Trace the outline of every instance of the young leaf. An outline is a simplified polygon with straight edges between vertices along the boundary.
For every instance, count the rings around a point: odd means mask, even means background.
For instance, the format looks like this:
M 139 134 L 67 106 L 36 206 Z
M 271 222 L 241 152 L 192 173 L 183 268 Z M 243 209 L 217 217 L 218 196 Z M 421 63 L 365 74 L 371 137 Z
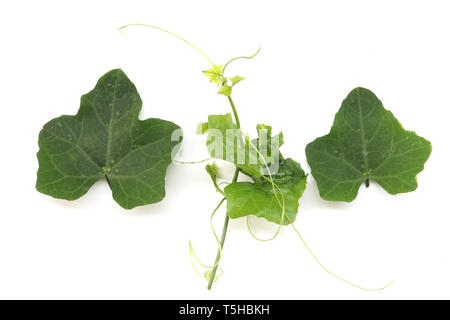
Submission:
M 230 96 L 232 92 L 232 87 L 225 84 L 221 86 L 218 92 L 220 94 L 222 94 L 226 96 Z
M 280 204 L 284 198 L 285 212 L 285 217 L 282 223 L 285 225 L 295 221 L 299 204 L 299 199 L 302 195 L 306 187 L 306 176 L 299 163 L 289 158 L 280 160 L 279 169 L 276 173 L 272 175 L 273 181 L 280 189 L 275 189 L 277 193 L 278 201 L 274 194 L 274 188 L 267 176 L 257 178 L 253 178 L 254 183 L 244 182 L 236 182 L 229 185 L 224 189 L 227 200 L 227 215 L 231 218 L 236 218 L 251 215 L 255 215 L 259 217 L 263 217 L 269 221 L 279 224 L 282 217 L 282 207 Z
M 206 133 L 208 129 L 208 124 L 207 122 L 205 123 L 199 123 L 197 127 L 196 133 L 200 135 L 202 135 Z
M 257 147 L 260 154 L 264 157 L 265 163 L 263 163 L 264 166 L 273 164 L 279 161 L 279 148 L 284 144 L 283 138 L 283 134 L 281 131 L 278 135 L 272 136 L 272 127 L 262 124 L 257 125 L 258 138 L 252 141 L 253 145 Z M 275 147 L 276 149 L 272 151 L 272 147 Z M 268 174 L 268 172 L 265 173 Z
M 213 65 L 211 69 L 203 71 L 202 72 L 211 80 L 209 81 L 218 84 L 216 85 L 221 85 L 222 83 L 222 76 L 221 74 L 223 69 L 221 65 Z
M 202 133 L 208 133 L 206 144 L 209 152 L 211 156 L 217 159 L 221 159 L 232 163 L 256 176 L 261 175 L 259 166 L 255 157 L 250 160 L 250 153 L 245 148 L 241 134 L 232 119 L 231 114 L 222 115 L 212 115 L 208 116 L 208 122 L 206 123 L 199 124 L 199 128 L 202 127 Z
M 232 81 L 232 85 L 234 86 L 235 85 L 239 82 L 245 79 L 245 77 L 239 76 L 235 76 L 229 79 Z
M 212 157 L 233 163 L 245 173 L 250 176 L 257 177 L 261 176 L 266 171 L 264 162 L 260 159 L 262 154 L 267 164 L 271 164 L 277 161 L 278 150 L 266 150 L 265 148 L 271 148 L 272 144 L 272 140 L 279 143 L 272 145 L 278 149 L 282 143 L 282 134 L 272 137 L 270 136 L 271 132 L 271 127 L 262 125 L 257 126 L 259 139 L 252 141 L 254 147 L 251 147 L 249 143 L 245 143 L 241 133 L 233 121 L 230 113 L 223 115 L 209 115 L 208 122 L 199 124 L 197 132 L 202 134 L 208 133 L 206 144 L 209 152 Z M 261 154 L 258 154 L 254 148 L 255 146 Z
M 207 164 L 205 168 L 205 169 L 209 175 L 213 178 L 216 178 L 218 174 L 218 168 L 216 164 L 214 163 L 210 164 Z
M 431 146 L 430 142 L 410 131 L 405 130 L 391 112 L 385 109 L 379 99 L 369 90 L 362 88 L 356 88 L 347 96 L 335 117 L 333 125 L 329 134 L 319 138 L 307 145 L 306 150 L 307 159 L 311 169 L 311 173 L 317 182 L 321 197 L 326 200 L 350 202 L 356 198 L 360 186 L 365 180 L 368 186 L 368 179 L 373 179 L 389 193 L 395 194 L 413 191 L 417 188 L 416 175 L 424 169 L 424 164 L 431 154 Z
M 142 102 L 135 87 L 122 70 L 118 69 L 109 72 L 100 78 L 95 88 L 87 94 L 82 96 L 79 111 L 75 116 L 64 115 L 47 123 L 41 131 L 39 137 L 39 151 L 37 155 L 39 163 L 36 187 L 38 191 L 56 198 L 71 200 L 77 199 L 86 193 L 95 182 L 106 177 L 111 186 L 113 197 L 119 205 L 127 209 L 161 201 L 165 195 L 165 172 L 171 161 L 171 152 L 178 141 L 171 141 L 172 132 L 181 129 L 173 122 L 152 118 L 142 121 L 138 119 Z

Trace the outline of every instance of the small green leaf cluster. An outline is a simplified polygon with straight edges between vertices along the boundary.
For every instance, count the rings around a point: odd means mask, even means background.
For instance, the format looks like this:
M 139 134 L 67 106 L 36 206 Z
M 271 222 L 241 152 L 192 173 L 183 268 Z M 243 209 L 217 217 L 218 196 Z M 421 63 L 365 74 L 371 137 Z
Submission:
M 214 65 L 208 70 L 202 71 L 210 80 L 210 82 L 217 84 L 219 87 L 218 93 L 226 96 L 230 96 L 232 92 L 232 88 L 239 82 L 246 78 L 239 76 L 229 77 L 225 77 L 223 73 L 224 73 L 224 69 L 222 65 Z

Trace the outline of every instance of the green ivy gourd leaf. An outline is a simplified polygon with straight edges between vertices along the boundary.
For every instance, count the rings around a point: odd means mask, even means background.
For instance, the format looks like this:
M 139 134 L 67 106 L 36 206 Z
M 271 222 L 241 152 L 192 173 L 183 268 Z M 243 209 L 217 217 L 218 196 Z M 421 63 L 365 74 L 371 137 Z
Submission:
M 265 165 L 270 165 L 278 162 L 280 154 L 278 149 L 284 144 L 283 138 L 283 134 L 281 131 L 278 135 L 272 136 L 272 127 L 262 124 L 257 125 L 258 138 L 251 143 L 255 146 L 257 146 L 258 150 L 263 156 L 265 161 Z M 272 147 L 276 147 L 276 150 L 272 150 Z M 274 169 L 277 170 L 278 168 Z M 265 173 L 268 174 L 268 172 Z
M 226 96 L 230 96 L 232 92 L 232 87 L 228 85 L 225 84 L 221 86 L 218 92 L 220 94 L 222 94 Z
M 395 194 L 413 191 L 417 188 L 416 175 L 424 169 L 424 164 L 431 154 L 431 143 L 413 132 L 405 130 L 391 112 L 385 109 L 380 101 L 370 90 L 362 88 L 355 88 L 345 99 L 335 117 L 333 125 L 329 134 L 319 138 L 307 145 L 306 154 L 313 175 L 316 181 L 322 198 L 326 200 L 350 202 L 356 198 L 360 186 L 365 180 L 367 186 L 370 179 L 375 181 L 391 194 Z
M 269 221 L 279 224 L 282 218 L 282 208 L 275 195 L 272 183 L 266 177 L 253 178 L 254 183 L 246 182 L 236 182 L 229 185 L 224 189 L 227 200 L 227 215 L 231 218 L 237 218 L 245 216 L 252 215 L 265 218 Z M 285 212 L 285 216 L 282 222 L 285 225 L 294 222 L 298 211 L 299 199 L 305 190 L 307 177 L 301 168 L 300 164 L 289 158 L 287 159 L 281 159 L 278 171 L 272 175 L 273 182 L 277 185 L 279 189 L 275 189 L 280 203 L 284 197 Z
M 210 164 L 207 164 L 205 168 L 205 169 L 210 176 L 214 178 L 216 178 L 218 174 L 218 168 L 216 164 L 214 163 Z
M 165 178 L 166 170 L 171 161 L 172 150 L 180 141 L 172 141 L 172 135 L 175 130 L 182 130 L 175 124 L 168 121 L 152 118 L 141 121 L 137 119 L 143 103 L 135 87 L 122 70 L 118 69 L 109 72 L 102 76 L 93 90 L 82 96 L 80 108 L 75 116 L 64 115 L 48 122 L 41 131 L 39 137 L 39 151 L 37 155 L 39 163 L 36 187 L 38 191 L 56 198 L 75 200 L 84 195 L 95 182 L 106 177 L 112 190 L 113 197 L 120 206 L 127 209 L 161 201 L 165 195 Z
M 237 84 L 239 82 L 245 79 L 245 77 L 239 76 L 235 76 L 229 79 L 231 80 L 233 86 Z
M 273 147 L 277 149 L 283 144 L 282 133 L 271 138 L 271 127 L 262 125 L 257 126 L 259 139 L 252 141 L 253 147 L 251 147 L 249 141 L 245 142 L 240 131 L 233 120 L 230 113 L 223 115 L 209 115 L 208 122 L 198 124 L 197 133 L 203 134 L 208 133 L 206 144 L 210 155 L 214 158 L 224 160 L 233 163 L 245 173 L 250 176 L 257 177 L 265 174 L 265 165 L 261 158 L 260 153 L 264 158 L 267 164 L 273 164 L 279 162 L 276 158 L 278 154 L 277 150 L 269 150 Z M 265 142 L 270 146 L 266 151 Z M 256 153 L 255 147 L 259 150 L 260 154 Z
M 248 172 L 252 175 L 259 176 L 261 175 L 260 168 L 254 154 L 247 152 L 240 132 L 233 121 L 231 114 L 228 114 L 222 115 L 212 115 L 208 116 L 208 122 L 199 124 L 199 132 L 203 134 L 207 133 L 208 134 L 206 143 L 209 154 L 214 158 L 224 160 L 233 163 L 240 168 Z
M 200 135 L 202 135 L 206 133 L 208 129 L 208 122 L 204 123 L 199 123 L 197 127 L 196 133 Z
M 222 78 L 222 72 L 223 68 L 222 65 L 213 65 L 211 69 L 203 71 L 202 71 L 210 80 L 210 82 L 215 83 L 218 85 L 221 85 L 223 81 Z

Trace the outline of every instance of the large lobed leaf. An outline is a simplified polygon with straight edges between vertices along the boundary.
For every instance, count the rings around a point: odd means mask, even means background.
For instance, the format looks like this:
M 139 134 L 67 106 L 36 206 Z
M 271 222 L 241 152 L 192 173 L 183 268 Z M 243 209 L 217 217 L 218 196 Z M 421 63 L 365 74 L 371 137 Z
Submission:
M 416 175 L 424 169 L 424 164 L 431 154 L 431 143 L 413 132 L 405 130 L 391 112 L 385 109 L 380 101 L 370 90 L 362 88 L 356 88 L 347 96 L 335 117 L 333 125 L 329 134 L 319 138 L 307 145 L 306 150 L 307 159 L 311 169 L 311 173 L 317 182 L 321 197 L 326 200 L 350 202 L 356 198 L 360 185 L 365 181 L 371 179 L 375 181 L 391 194 L 414 191 L 417 187 Z
M 171 140 L 173 131 L 181 129 L 175 124 L 168 121 L 152 118 L 142 121 L 138 119 L 142 104 L 141 99 L 135 87 L 122 70 L 118 69 L 109 72 L 102 76 L 93 90 L 81 98 L 81 103 L 78 113 L 74 116 L 63 115 L 48 122 L 41 131 L 39 137 L 39 151 L 37 155 L 39 162 L 36 187 L 38 191 L 57 198 L 73 200 L 83 196 L 95 182 L 104 177 L 108 178 L 112 191 L 113 197 L 119 205 L 127 209 L 160 201 L 165 197 L 165 178 L 166 170 L 171 161 L 172 149 L 180 142 Z

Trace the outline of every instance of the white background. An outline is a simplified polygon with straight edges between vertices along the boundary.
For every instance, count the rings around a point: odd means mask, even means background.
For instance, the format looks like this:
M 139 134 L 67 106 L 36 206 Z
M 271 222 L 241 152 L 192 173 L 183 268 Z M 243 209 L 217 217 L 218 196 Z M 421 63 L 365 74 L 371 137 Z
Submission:
M 213 299 L 224 298 L 274 299 L 333 298 L 387 299 L 402 298 L 449 298 L 450 238 L 450 213 L 448 208 L 449 156 L 448 136 L 450 77 L 450 8 L 447 1 L 140 1 L 3 1 L 0 7 L 1 168 L 0 253 L 0 298 L 136 298 L 140 299 L 193 298 Z M 121 67 L 137 87 L 144 102 L 141 118 L 158 117 L 180 123 L 185 133 L 184 151 L 179 157 L 183 160 L 197 160 L 207 157 L 202 137 L 195 136 L 196 123 L 207 120 L 207 115 L 230 112 L 227 101 L 200 71 L 211 67 L 204 58 L 180 40 L 158 31 L 142 28 L 129 28 L 124 38 L 117 30 L 120 25 L 138 22 L 158 25 L 180 34 L 199 46 L 219 65 L 235 56 L 251 54 L 262 44 L 261 53 L 253 60 L 236 62 L 228 72 L 248 77 L 235 88 L 233 96 L 240 114 L 243 130 L 254 135 L 256 123 L 272 124 L 275 131 L 283 130 L 285 141 L 282 153 L 295 159 L 309 172 L 304 152 L 306 144 L 328 132 L 340 104 L 351 89 L 361 86 L 371 89 L 407 128 L 432 141 L 433 151 L 424 171 L 418 175 L 419 188 L 411 193 L 392 196 L 373 183 L 370 188 L 361 187 L 357 200 L 350 204 L 328 202 L 320 199 L 314 179 L 310 176 L 307 189 L 301 200 L 296 226 L 324 265 L 345 278 L 363 286 L 379 287 L 395 279 L 389 288 L 379 294 L 353 288 L 329 275 L 313 260 L 291 228 L 286 226 L 276 240 L 264 243 L 254 240 L 248 233 L 244 219 L 231 221 L 221 264 L 226 271 L 210 292 L 206 290 L 206 281 L 194 274 L 189 257 L 188 240 L 192 240 L 197 253 L 204 263 L 212 264 L 217 247 L 209 228 L 209 215 L 220 199 L 204 170 L 204 165 L 171 165 L 166 178 L 167 196 L 162 202 L 128 211 L 114 203 L 105 180 L 95 184 L 85 196 L 73 202 L 54 199 L 35 191 L 39 131 L 47 121 L 62 114 L 76 114 L 81 96 L 93 88 L 98 78 L 111 69 Z M 269 236 L 276 226 L 262 220 L 252 219 L 259 236 Z M 221 164 L 223 181 L 232 178 L 232 166 Z M 220 232 L 225 211 L 217 213 L 215 225 Z

